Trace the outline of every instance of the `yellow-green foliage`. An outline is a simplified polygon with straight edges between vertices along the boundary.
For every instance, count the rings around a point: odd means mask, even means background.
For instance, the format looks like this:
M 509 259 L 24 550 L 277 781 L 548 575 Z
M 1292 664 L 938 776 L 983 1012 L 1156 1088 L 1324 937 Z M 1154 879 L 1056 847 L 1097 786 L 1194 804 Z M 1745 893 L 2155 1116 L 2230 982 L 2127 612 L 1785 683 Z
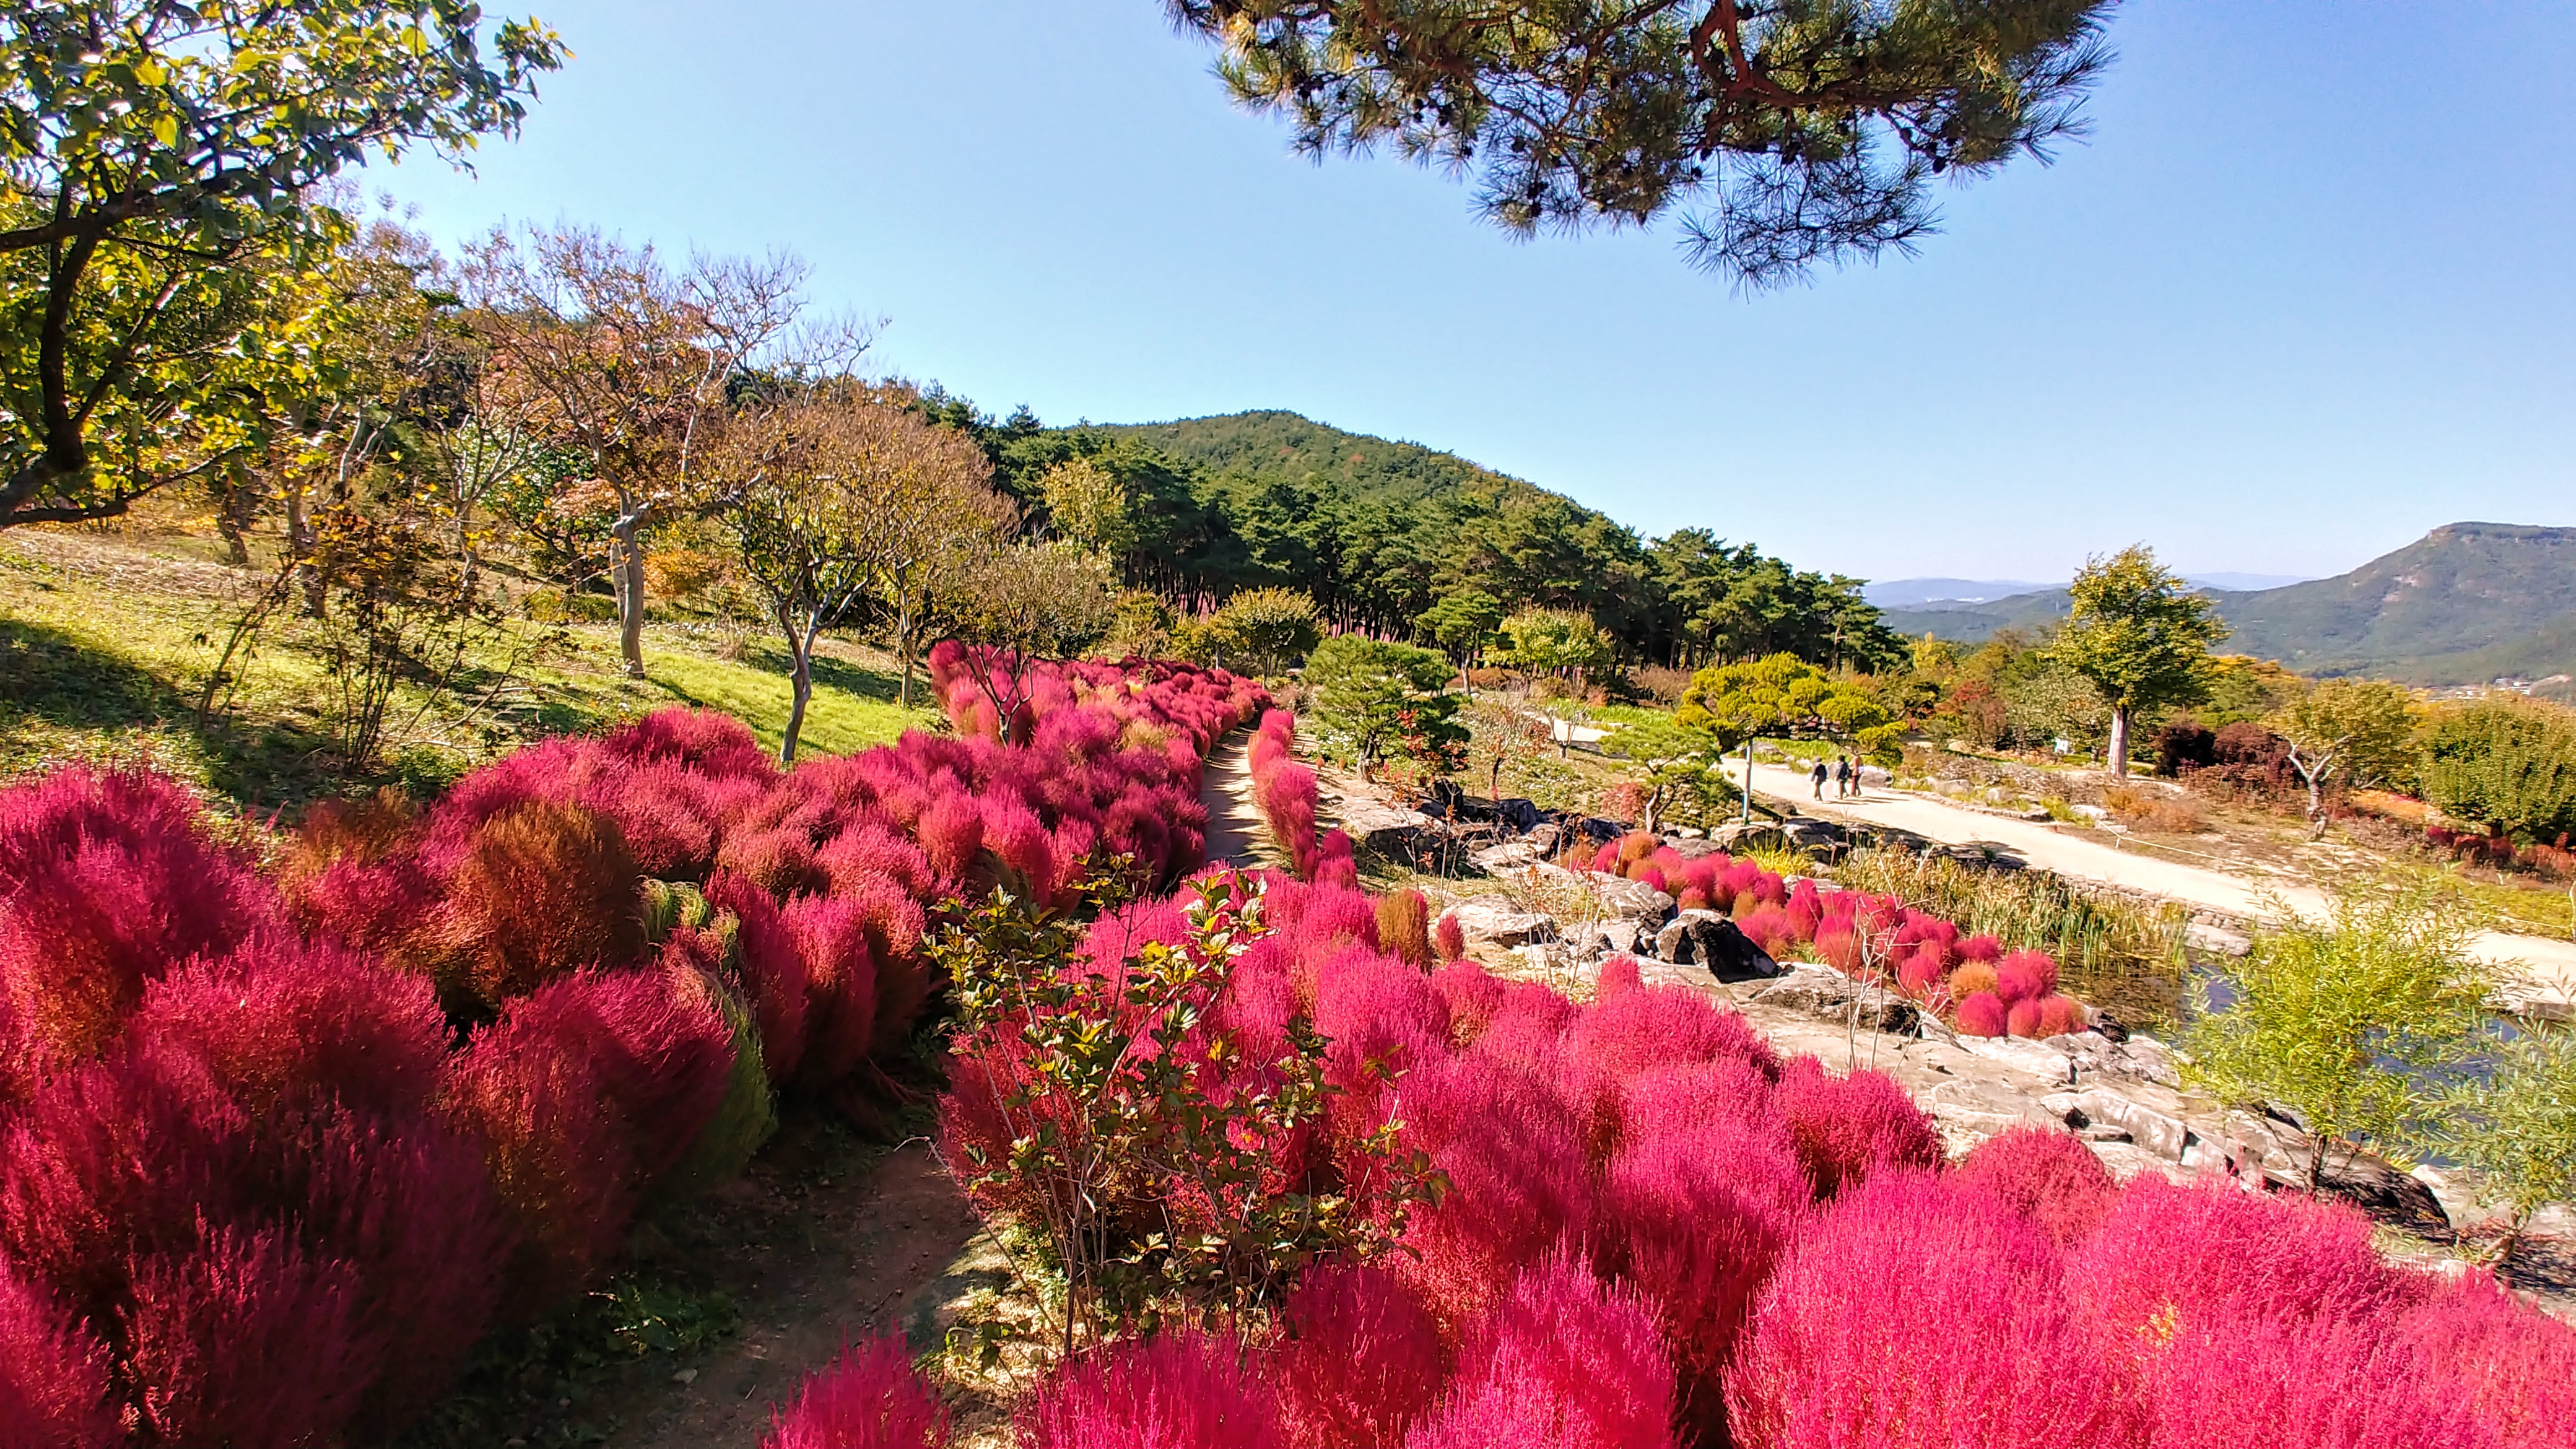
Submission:
M 2338 897 L 2323 922 L 2282 913 L 2289 923 L 2258 935 L 2251 953 L 2194 987 L 2197 1020 L 2187 1036 L 2186 1081 L 2233 1105 L 2283 1104 L 2301 1113 L 2315 1135 L 2311 1182 L 2335 1140 L 2394 1148 L 2422 1132 L 2435 1102 L 2431 1078 L 2470 1054 L 2490 990 L 2485 973 L 2465 952 L 2469 928 L 2443 898 L 2426 892 Z

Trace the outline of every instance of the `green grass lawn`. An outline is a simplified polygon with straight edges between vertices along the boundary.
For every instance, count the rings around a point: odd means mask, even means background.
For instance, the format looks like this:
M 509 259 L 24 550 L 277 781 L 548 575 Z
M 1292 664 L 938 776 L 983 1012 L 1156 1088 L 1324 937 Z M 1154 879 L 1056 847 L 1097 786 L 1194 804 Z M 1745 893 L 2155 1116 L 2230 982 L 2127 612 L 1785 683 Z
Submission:
M 620 669 L 613 625 L 577 624 L 552 629 L 522 622 L 471 659 L 483 683 L 503 682 L 491 709 L 462 719 L 412 690 L 398 691 L 390 715 L 398 724 L 379 763 L 359 776 L 340 771 L 333 757 L 330 721 L 335 681 L 292 626 L 270 631 L 221 706 L 199 717 L 206 682 L 258 576 L 204 561 L 192 540 L 147 541 L 64 530 L 17 530 L 0 539 L 0 777 L 70 758 L 149 762 L 246 807 L 266 808 L 393 782 L 423 792 L 536 737 L 592 729 L 675 703 L 718 710 L 742 719 L 767 746 L 777 746 L 791 704 L 784 649 L 777 641 L 657 625 L 647 631 L 647 680 L 629 680 Z M 936 728 L 936 712 L 898 707 L 895 673 L 875 652 L 833 642 L 816 662 L 816 685 L 799 746 L 803 753 L 846 753 L 889 741 L 908 728 Z M 498 672 L 514 652 L 526 660 L 510 679 Z

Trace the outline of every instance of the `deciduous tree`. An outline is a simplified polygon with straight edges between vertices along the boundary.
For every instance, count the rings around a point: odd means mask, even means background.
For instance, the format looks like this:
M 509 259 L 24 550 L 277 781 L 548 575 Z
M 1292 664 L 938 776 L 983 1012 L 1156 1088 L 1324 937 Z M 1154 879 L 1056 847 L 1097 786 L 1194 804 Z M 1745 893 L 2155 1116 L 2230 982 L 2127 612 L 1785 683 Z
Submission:
M 989 701 L 1009 741 L 1022 744 L 1020 710 L 1029 697 L 1032 665 L 1076 656 L 1107 635 L 1116 622 L 1116 593 L 1105 563 L 1096 556 L 1060 542 L 1003 542 L 972 539 L 952 549 L 935 568 L 931 595 L 933 628 L 938 636 L 967 646 L 962 665 Z
M 274 419 L 267 392 L 312 381 L 306 323 L 319 303 L 310 276 L 347 231 L 335 214 L 310 204 L 310 189 L 371 153 L 392 156 L 415 144 L 458 155 L 483 135 L 515 132 L 538 75 L 561 63 L 561 44 L 536 21 L 488 24 L 475 6 L 354 0 L 192 0 L 37 0 L 0 11 L 0 317 L 0 525 L 114 516 L 154 488 L 219 469 L 258 446 Z
M 2211 646 L 2228 634 L 2209 601 L 2160 563 L 2145 545 L 2133 545 L 2108 558 L 2090 558 L 2072 585 L 2070 617 L 2049 648 L 2048 656 L 2091 682 L 2111 712 L 2108 757 L 2113 776 L 2126 779 L 2131 721 L 2140 709 L 2193 702 L 2202 695 Z
M 584 470 L 567 485 L 605 495 L 620 608 L 621 648 L 629 676 L 642 678 L 646 529 L 675 510 L 703 508 L 719 499 L 728 482 L 702 456 L 719 433 L 730 404 L 729 384 L 787 333 L 801 309 L 802 263 L 778 254 L 761 261 L 699 257 L 675 273 L 650 246 L 635 249 L 590 228 L 560 227 L 516 236 L 499 230 L 469 250 L 464 276 L 477 330 L 488 353 L 485 389 L 521 411 Z M 842 356 L 814 361 L 854 361 L 852 346 Z
M 1927 192 L 1934 178 L 1982 175 L 2072 132 L 2085 91 L 2108 59 L 2099 34 L 2110 0 L 1996 0 L 1974 5 L 1827 5 L 1731 0 L 1167 0 L 1177 20 L 1222 44 L 1221 74 L 1240 104 L 1291 116 L 1300 149 L 1318 155 L 1388 144 L 1402 155 L 1477 174 L 1480 206 L 1492 221 L 1518 232 L 1591 223 L 1642 224 L 1677 206 L 1707 205 L 1685 222 L 1696 262 L 1754 285 L 1796 278 L 1817 262 L 1909 249 L 1935 223 Z
M 780 763 L 792 764 L 812 689 L 811 653 L 823 629 L 844 619 L 875 579 L 882 551 L 882 516 L 874 510 L 876 484 L 905 443 L 900 433 L 927 427 L 903 412 L 830 399 L 811 400 L 747 421 L 726 441 L 746 479 L 723 513 L 748 574 L 766 598 L 790 652 L 792 701 L 780 748 Z
M 2313 1189 L 2336 1143 L 2397 1146 L 2425 1129 L 2438 1073 L 2466 1057 L 2490 988 L 2482 968 L 2465 953 L 2468 929 L 2456 908 L 2431 895 L 2340 899 L 2322 922 L 2283 912 L 2286 923 L 2258 937 L 2248 957 L 2221 965 L 2215 979 L 2195 983 L 2196 1020 L 2187 1037 L 2186 1080 L 2233 1106 L 2285 1105 L 2300 1114 L 2312 1139 L 2306 1173 Z
M 2451 817 L 2478 822 L 2494 832 L 2533 840 L 2576 829 L 2576 710 L 2514 696 L 2498 695 L 2436 713 L 2425 730 L 2421 776 L 2425 797 Z
M 2323 793 L 2329 781 L 2340 778 L 2358 783 L 2383 782 L 2410 765 L 2415 746 L 2417 708 L 2411 693 L 2401 686 L 2383 681 L 2326 679 L 2269 720 L 2269 728 L 2289 742 L 2291 763 L 2307 787 L 2311 837 L 2322 835 L 2325 825 Z

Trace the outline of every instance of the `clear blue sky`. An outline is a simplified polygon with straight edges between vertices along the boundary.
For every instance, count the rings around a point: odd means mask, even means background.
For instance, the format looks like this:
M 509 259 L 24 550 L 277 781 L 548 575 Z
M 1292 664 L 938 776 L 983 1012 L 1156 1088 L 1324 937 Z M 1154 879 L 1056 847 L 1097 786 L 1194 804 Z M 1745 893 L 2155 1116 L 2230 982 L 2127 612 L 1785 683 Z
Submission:
M 2062 577 L 2086 555 L 2143 539 L 2184 570 L 2333 574 L 2455 519 L 2576 525 L 2576 6 L 2145 2 L 2119 13 L 2090 140 L 1945 197 L 1946 228 L 1915 258 L 1820 275 L 1812 286 L 1746 299 L 1683 264 L 1671 229 L 1516 242 L 1478 222 L 1462 184 L 1387 157 L 1312 163 L 1292 155 L 1282 123 L 1231 109 L 1200 43 L 1173 33 L 1157 0 L 509 0 L 554 24 L 575 51 L 515 143 L 487 146 L 470 178 L 422 157 L 360 178 L 419 209 L 419 225 L 448 240 L 504 220 L 583 220 L 674 249 L 793 250 L 812 262 L 818 302 L 888 319 L 874 366 L 946 385 L 998 413 L 1025 401 L 1048 421 L 1142 421 L 1270 407 L 1446 449 L 1570 494 L 1649 534 L 1699 524 L 1813 567 L 1871 576 Z

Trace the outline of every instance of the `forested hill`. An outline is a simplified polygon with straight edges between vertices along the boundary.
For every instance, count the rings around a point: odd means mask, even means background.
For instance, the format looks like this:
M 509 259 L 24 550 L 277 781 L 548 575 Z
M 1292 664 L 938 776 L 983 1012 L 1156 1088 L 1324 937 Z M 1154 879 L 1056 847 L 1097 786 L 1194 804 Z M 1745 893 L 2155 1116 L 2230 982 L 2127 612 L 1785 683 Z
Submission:
M 2502 676 L 2542 677 L 2576 670 L 2576 528 L 2464 522 L 2433 529 L 2426 537 L 2336 577 L 2256 592 L 2208 591 L 2233 633 L 2224 648 L 2277 661 L 2307 674 L 2369 673 L 2430 685 L 2478 683 Z M 1900 630 L 1972 642 L 2005 627 L 2036 628 L 2065 615 L 2067 590 L 2051 589 L 1965 608 L 1894 611 L 1888 618 Z
M 1800 571 L 1754 547 L 1688 528 L 1652 541 L 1565 496 L 1431 448 L 1342 431 L 1289 412 L 1271 410 L 1163 423 L 1046 428 L 1024 412 L 998 424 L 935 389 L 923 402 L 934 417 L 978 431 L 996 462 L 999 483 L 1044 517 L 1049 473 L 1083 459 L 1117 478 L 1128 520 L 1116 552 L 1129 579 L 1172 595 L 1213 600 L 1242 588 L 1281 585 L 1308 591 L 1338 626 L 1413 637 L 1420 616 L 1453 592 L 1482 589 L 1507 610 L 1536 606 L 1581 609 L 1610 631 L 1631 660 L 1675 664 L 1785 649 L 1825 664 L 1893 665 L 1905 659 L 1905 644 L 1859 596 L 1859 580 Z

